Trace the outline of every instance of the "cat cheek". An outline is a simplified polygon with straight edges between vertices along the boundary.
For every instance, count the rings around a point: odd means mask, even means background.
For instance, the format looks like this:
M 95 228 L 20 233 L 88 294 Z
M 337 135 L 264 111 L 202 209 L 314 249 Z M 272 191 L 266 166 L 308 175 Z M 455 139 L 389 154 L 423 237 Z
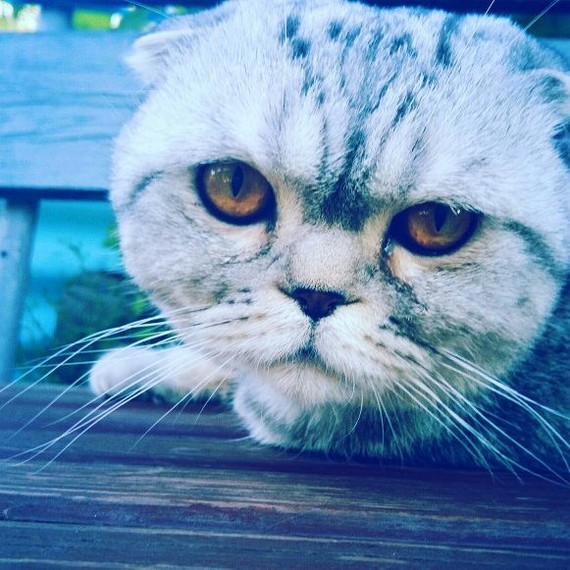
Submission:
M 417 279 L 422 279 L 425 270 L 422 265 L 414 255 L 402 247 L 395 245 L 391 249 L 390 253 L 385 258 L 385 264 L 391 276 L 412 286 Z

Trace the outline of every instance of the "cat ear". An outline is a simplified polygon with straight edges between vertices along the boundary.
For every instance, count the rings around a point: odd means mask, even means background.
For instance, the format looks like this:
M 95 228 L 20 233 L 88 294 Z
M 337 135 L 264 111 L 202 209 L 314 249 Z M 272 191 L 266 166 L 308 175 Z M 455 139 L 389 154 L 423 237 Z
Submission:
M 569 169 L 570 167 L 570 74 L 557 70 L 542 71 L 541 86 L 544 97 L 557 109 L 561 116 L 559 122 L 555 127 L 552 137 L 552 141 L 558 154 Z
M 173 47 L 184 38 L 188 38 L 192 36 L 192 32 L 187 29 L 177 29 L 156 32 L 143 36 L 134 43 L 131 53 L 126 56 L 125 61 L 136 73 L 145 86 L 150 86 L 159 82 L 163 77 L 168 65 L 168 56 Z
M 539 70 L 532 73 L 537 76 L 538 82 L 544 99 L 551 103 L 560 110 L 565 117 L 570 118 L 570 74 L 566 72 L 554 69 Z
M 204 10 L 191 15 L 181 16 L 167 21 L 152 32 L 138 39 L 134 44 L 130 54 L 126 56 L 125 61 L 137 74 L 145 86 L 155 85 L 161 81 L 167 69 L 170 55 L 182 43 L 188 45 L 196 38 L 234 13 L 236 7 L 235 2 L 230 1 L 210 10 Z

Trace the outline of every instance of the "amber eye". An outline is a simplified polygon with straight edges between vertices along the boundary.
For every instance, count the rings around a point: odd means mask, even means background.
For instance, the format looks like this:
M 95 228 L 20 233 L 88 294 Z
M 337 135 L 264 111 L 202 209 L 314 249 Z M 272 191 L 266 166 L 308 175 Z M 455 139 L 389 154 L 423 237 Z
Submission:
M 460 208 L 454 208 L 440 203 L 428 202 L 406 209 L 395 217 L 392 223 L 391 232 L 395 239 L 412 252 L 422 255 L 443 255 L 457 249 L 466 243 L 476 229 L 479 214 Z
M 268 182 L 257 170 L 242 162 L 223 162 L 208 164 L 200 168 L 197 175 L 198 190 L 205 205 L 213 215 L 227 222 L 238 224 L 246 224 L 255 222 L 269 215 L 273 208 L 274 200 L 273 190 Z

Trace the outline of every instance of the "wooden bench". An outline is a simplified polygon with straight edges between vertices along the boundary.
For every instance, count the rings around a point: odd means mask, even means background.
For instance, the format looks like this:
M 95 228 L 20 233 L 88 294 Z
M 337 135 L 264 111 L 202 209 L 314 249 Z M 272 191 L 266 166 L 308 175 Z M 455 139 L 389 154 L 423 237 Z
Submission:
M 392 467 L 338 462 L 323 457 L 293 454 L 261 447 L 246 439 L 234 416 L 219 407 L 194 404 L 163 417 L 168 408 L 138 402 L 114 412 L 71 444 L 65 453 L 48 463 L 69 439 L 24 464 L 17 463 L 33 454 L 17 455 L 60 435 L 74 422 L 96 407 L 91 403 L 72 418 L 68 415 L 86 404 L 88 397 L 84 390 L 74 390 L 62 396 L 60 387 L 46 387 L 25 392 L 18 387 L 0 392 L 0 405 L 16 398 L 0 410 L 0 568 L 242 568 L 246 569 L 369 568 L 465 568 L 568 569 L 570 565 L 570 489 L 528 477 L 522 482 L 510 475 Z M 60 398 L 16 436 L 16 431 L 56 398 Z
M 85 433 L 51 464 L 51 450 L 20 464 L 23 453 L 62 433 L 77 416 L 68 415 L 84 406 L 81 415 L 95 408 L 86 391 L 45 387 L 26 390 L 17 385 L 0 388 L 0 545 L 0 567 L 35 568 L 51 567 L 126 568 L 160 567 L 275 568 L 339 567 L 343 568 L 419 566 L 423 568 L 465 567 L 570 568 L 570 490 L 529 477 L 522 483 L 511 476 L 340 463 L 322 457 L 297 455 L 260 447 L 245 439 L 234 417 L 223 409 L 196 405 L 172 413 L 153 426 L 167 409 L 138 403 L 115 412 Z M 0 210 L 0 381 L 11 378 L 38 207 L 42 200 L 106 200 L 111 140 L 139 100 L 139 89 L 120 61 L 134 36 L 126 33 L 92 34 L 63 31 L 36 35 L 0 34 L 0 199 L 5 203 Z M 497 2 L 498 5 L 537 14 L 548 2 Z M 463 9 L 487 9 L 489 0 L 461 3 Z M 70 2 L 60 0 L 49 4 L 54 9 L 68 10 Z M 570 54 L 569 41 L 555 41 L 554 45 Z M 570 1 L 557 4 L 556 13 L 568 12 Z
M 0 221 L 0 314 L 2 318 L 2 334 L 0 338 L 0 378 L 11 378 L 26 287 L 31 250 L 40 200 L 106 200 L 112 139 L 130 114 L 138 99 L 138 86 L 122 65 L 121 58 L 134 38 L 133 34 L 63 32 L 59 33 L 23 34 L 0 34 L 1 73 L 0 106 L 0 198 L 5 200 Z M 89 220 L 77 220 L 79 225 Z

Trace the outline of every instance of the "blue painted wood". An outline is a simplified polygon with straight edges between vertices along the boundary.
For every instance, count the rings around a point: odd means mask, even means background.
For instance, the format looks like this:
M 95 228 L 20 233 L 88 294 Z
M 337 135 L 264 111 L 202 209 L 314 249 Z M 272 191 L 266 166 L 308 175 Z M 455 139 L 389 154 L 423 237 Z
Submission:
M 139 100 L 139 86 L 121 60 L 135 36 L 123 33 L 87 33 L 72 32 L 57 34 L 0 34 L 0 188 L 46 188 L 103 189 L 108 187 L 112 140 Z
M 0 196 L 27 188 L 39 194 L 49 191 L 50 197 L 77 198 L 80 190 L 95 191 L 92 197 L 104 199 L 104 189 L 108 188 L 112 139 L 140 100 L 140 90 L 134 77 L 121 61 L 135 37 L 128 33 L 69 33 L 29 35 L 0 34 L 0 135 Z M 570 56 L 570 40 L 550 42 Z
M 401 570 L 570 569 L 570 489 L 526 476 L 520 481 L 510 474 L 437 469 L 411 469 L 354 461 L 344 462 L 325 456 L 291 453 L 256 445 L 244 435 L 233 415 L 209 403 L 191 402 L 167 415 L 168 407 L 136 401 L 109 414 L 113 401 L 98 411 L 106 417 L 81 436 L 53 463 L 48 462 L 72 437 L 66 438 L 42 454 L 25 453 L 64 433 L 73 423 L 96 413 L 87 390 L 71 390 L 62 395 L 60 387 L 37 387 L 24 393 L 20 384 L 0 394 L 0 567 L 13 569 L 103 569 L 130 570 L 146 568 L 182 569 L 195 568 L 314 570 Z
M 105 200 L 107 196 L 112 140 L 139 100 L 139 89 L 134 79 L 121 62 L 135 36 L 131 34 L 115 33 L 90 34 L 68 32 L 27 35 L 0 34 L 0 197 L 5 199 L 0 228 L 0 314 L 0 378 L 6 380 L 11 377 L 27 283 L 38 201 L 42 199 Z
M 15 365 L 15 353 L 29 275 L 30 259 L 33 239 L 38 213 L 38 200 L 20 198 L 7 199 L 5 206 L 0 214 L 0 379 L 10 379 Z

